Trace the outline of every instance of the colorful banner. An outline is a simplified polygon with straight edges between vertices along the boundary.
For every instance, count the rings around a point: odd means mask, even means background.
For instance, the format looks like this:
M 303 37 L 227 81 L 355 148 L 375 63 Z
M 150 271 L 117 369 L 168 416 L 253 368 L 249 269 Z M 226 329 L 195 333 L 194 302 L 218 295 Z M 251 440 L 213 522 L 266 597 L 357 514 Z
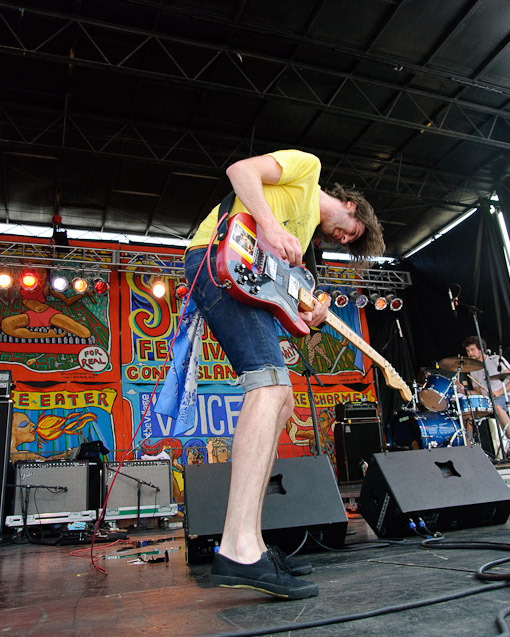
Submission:
M 0 295 L 0 366 L 5 369 L 11 369 L 16 379 L 28 381 L 76 381 L 107 382 L 120 380 L 118 328 L 119 296 L 116 273 L 110 282 L 108 272 L 101 277 L 110 283 L 107 293 L 99 295 L 91 290 L 84 294 L 76 294 L 71 287 L 63 292 L 56 292 L 50 285 L 50 277 L 62 273 L 70 282 L 80 271 L 36 268 L 31 268 L 38 280 L 36 288 L 28 293 L 17 285 Z
M 108 450 L 112 452 L 110 459 L 116 458 L 115 449 L 126 449 L 130 439 L 130 428 L 123 427 L 124 419 L 120 384 L 93 386 L 67 383 L 53 386 L 44 390 L 19 381 L 12 393 L 13 409 L 11 444 L 11 460 L 52 460 L 70 458 L 83 442 L 101 441 Z

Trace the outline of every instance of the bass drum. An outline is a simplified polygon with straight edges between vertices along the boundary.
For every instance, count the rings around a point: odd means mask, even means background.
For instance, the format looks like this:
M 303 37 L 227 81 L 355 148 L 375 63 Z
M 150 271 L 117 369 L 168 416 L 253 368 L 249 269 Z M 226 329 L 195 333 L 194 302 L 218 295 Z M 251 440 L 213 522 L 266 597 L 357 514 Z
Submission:
M 397 413 L 391 423 L 391 443 L 394 449 L 423 449 L 448 446 L 452 440 L 452 446 L 463 446 L 464 442 L 461 433 L 458 419 L 442 413 L 426 411 L 422 412 L 404 410 Z M 456 432 L 460 433 L 453 439 Z

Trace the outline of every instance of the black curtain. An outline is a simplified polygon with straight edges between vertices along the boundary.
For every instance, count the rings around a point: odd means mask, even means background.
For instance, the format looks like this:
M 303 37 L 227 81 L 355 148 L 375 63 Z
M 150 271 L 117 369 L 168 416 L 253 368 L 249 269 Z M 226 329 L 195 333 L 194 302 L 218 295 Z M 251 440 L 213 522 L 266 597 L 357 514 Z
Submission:
M 476 334 L 474 319 L 475 310 L 478 317 L 481 334 L 490 349 L 497 351 L 500 345 L 506 351 L 510 346 L 510 284 L 503 249 L 503 243 L 495 215 L 491 214 L 489 205 L 482 205 L 470 218 L 451 231 L 408 259 L 406 265 L 411 275 L 412 283 L 408 296 L 409 318 L 416 346 L 415 371 L 424 366 L 432 366 L 442 358 L 464 353 L 461 342 L 468 336 Z M 450 288 L 459 301 L 456 313 L 452 311 L 448 292 Z
M 415 357 L 412 331 L 410 327 L 406 299 L 407 293 L 398 294 L 404 301 L 403 308 L 397 312 L 386 309 L 378 312 L 372 305 L 366 306 L 366 315 L 370 336 L 371 346 L 383 356 L 411 389 L 414 376 L 414 363 Z M 382 371 L 374 365 L 376 380 L 376 389 L 380 408 L 383 431 L 387 441 L 389 440 L 388 429 L 394 413 L 398 412 L 406 402 L 401 394 L 387 385 Z
M 412 388 L 413 381 L 420 378 L 420 368 L 433 367 L 443 358 L 463 354 L 462 343 L 467 336 L 476 334 L 473 313 L 476 307 L 482 337 L 487 341 L 489 349 L 497 352 L 500 346 L 508 359 L 510 352 L 510 283 L 503 251 L 501 235 L 496 220 L 488 204 L 483 205 L 467 220 L 413 256 L 397 265 L 396 269 L 409 271 L 413 285 L 403 293 L 404 306 L 401 312 L 377 311 L 367 307 L 367 318 L 372 346 L 385 357 Z M 380 389 L 378 397 L 381 404 L 385 428 L 389 425 L 392 415 L 405 404 L 398 393 L 388 389 L 380 375 Z M 460 299 L 456 314 L 451 310 L 448 288 Z

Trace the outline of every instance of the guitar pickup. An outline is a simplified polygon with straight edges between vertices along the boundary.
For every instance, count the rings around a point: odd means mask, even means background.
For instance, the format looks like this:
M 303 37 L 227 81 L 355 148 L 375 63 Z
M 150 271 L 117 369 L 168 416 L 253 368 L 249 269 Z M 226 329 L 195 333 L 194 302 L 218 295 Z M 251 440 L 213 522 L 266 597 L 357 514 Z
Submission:
M 264 274 L 274 281 L 276 280 L 278 271 L 278 266 L 277 262 L 275 258 L 268 254 L 266 257 L 266 261 L 264 269 Z
M 289 295 L 290 296 L 296 300 L 299 300 L 299 296 L 300 286 L 299 282 L 295 277 L 291 275 L 289 278 L 287 291 Z

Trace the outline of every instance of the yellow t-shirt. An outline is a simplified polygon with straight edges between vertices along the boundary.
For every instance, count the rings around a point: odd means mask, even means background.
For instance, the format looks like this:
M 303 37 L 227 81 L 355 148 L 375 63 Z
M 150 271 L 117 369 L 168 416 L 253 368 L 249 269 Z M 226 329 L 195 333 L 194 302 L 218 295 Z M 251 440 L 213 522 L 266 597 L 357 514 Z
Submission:
M 304 253 L 320 221 L 319 198 L 319 188 L 318 183 L 321 167 L 320 160 L 314 155 L 296 150 L 282 150 L 267 154 L 274 158 L 282 168 L 282 174 L 277 185 L 263 184 L 264 194 L 268 203 L 281 226 L 300 241 Z M 188 247 L 207 245 L 218 221 L 219 203 L 200 225 L 194 237 Z M 241 201 L 236 196 L 231 213 L 247 212 Z

